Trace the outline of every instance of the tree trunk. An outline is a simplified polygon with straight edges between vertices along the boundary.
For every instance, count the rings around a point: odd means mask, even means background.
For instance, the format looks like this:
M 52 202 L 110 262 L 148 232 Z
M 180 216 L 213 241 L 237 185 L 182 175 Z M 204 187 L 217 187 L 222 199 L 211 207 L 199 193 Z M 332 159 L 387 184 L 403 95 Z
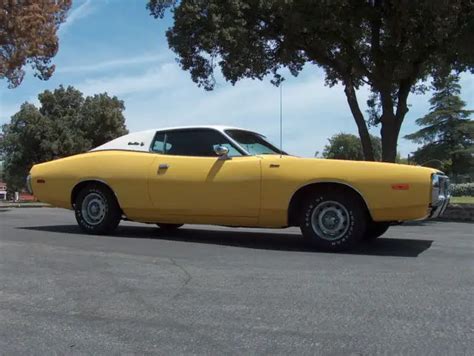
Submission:
M 395 162 L 397 157 L 397 145 L 401 126 L 408 111 L 407 100 L 410 90 L 412 81 L 408 80 L 400 81 L 399 89 L 397 95 L 396 111 L 394 113 L 394 108 L 392 96 L 389 90 L 385 87 L 380 92 L 382 104 L 382 115 L 380 119 L 381 125 L 382 153 L 382 161 L 387 162 Z
M 381 124 L 382 156 L 382 161 L 387 162 L 395 162 L 397 155 L 397 145 L 401 124 L 393 113 L 383 113 L 381 120 Z
M 346 82 L 345 85 L 345 92 L 347 100 L 353 116 L 356 122 L 358 129 L 359 135 L 361 140 L 362 148 L 365 160 L 370 161 L 375 161 L 374 154 L 372 144 L 367 126 L 363 115 L 358 104 L 358 102 L 354 86 L 350 83 Z

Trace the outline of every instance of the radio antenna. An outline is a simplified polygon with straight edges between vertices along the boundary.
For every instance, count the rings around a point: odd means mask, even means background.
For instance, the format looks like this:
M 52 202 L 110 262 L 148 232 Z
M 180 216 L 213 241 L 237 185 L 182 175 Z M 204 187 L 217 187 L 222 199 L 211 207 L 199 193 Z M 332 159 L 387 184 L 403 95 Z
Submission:
M 279 86 L 280 92 L 280 158 L 282 158 L 282 151 L 283 147 L 282 146 L 283 134 L 283 130 L 282 123 L 283 125 L 282 106 L 282 93 L 283 83 L 281 82 Z

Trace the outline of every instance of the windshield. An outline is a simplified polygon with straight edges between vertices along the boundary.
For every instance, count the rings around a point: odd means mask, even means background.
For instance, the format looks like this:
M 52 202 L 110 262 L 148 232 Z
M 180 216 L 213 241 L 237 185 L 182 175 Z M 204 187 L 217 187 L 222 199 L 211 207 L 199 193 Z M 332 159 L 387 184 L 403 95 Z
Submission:
M 249 153 L 252 155 L 273 154 L 287 154 L 284 152 L 282 152 L 277 148 L 268 142 L 261 135 L 251 132 L 242 130 L 230 129 L 225 131 L 226 133 Z

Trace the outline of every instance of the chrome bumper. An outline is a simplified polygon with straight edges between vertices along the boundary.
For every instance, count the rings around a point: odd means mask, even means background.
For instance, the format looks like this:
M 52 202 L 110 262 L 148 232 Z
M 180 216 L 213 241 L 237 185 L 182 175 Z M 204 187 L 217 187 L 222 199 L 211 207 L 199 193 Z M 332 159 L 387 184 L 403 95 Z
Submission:
M 431 202 L 430 206 L 431 210 L 428 218 L 433 219 L 441 216 L 444 212 L 449 204 L 450 199 L 449 184 L 449 178 L 442 174 L 437 173 L 432 175 L 432 187 Z
M 444 199 L 439 205 L 431 207 L 431 212 L 429 216 L 430 219 L 433 219 L 442 216 L 444 212 L 449 204 L 449 202 L 450 198 L 448 197 L 446 198 L 444 198 Z

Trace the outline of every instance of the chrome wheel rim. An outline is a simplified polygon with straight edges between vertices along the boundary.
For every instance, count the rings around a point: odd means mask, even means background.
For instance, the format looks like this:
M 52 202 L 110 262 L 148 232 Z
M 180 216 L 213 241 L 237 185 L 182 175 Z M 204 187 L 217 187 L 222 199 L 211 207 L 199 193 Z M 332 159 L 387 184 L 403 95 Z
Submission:
M 106 204 L 104 198 L 100 194 L 96 193 L 89 193 L 84 199 L 82 203 L 81 209 L 82 215 L 84 219 L 88 224 L 93 225 L 98 225 L 104 220 L 106 212 Z
M 324 201 L 317 205 L 314 209 L 311 216 L 311 221 L 312 227 L 316 234 L 323 239 L 331 241 L 335 241 L 341 239 L 346 234 L 349 229 L 350 217 L 348 210 L 341 203 L 334 201 Z

